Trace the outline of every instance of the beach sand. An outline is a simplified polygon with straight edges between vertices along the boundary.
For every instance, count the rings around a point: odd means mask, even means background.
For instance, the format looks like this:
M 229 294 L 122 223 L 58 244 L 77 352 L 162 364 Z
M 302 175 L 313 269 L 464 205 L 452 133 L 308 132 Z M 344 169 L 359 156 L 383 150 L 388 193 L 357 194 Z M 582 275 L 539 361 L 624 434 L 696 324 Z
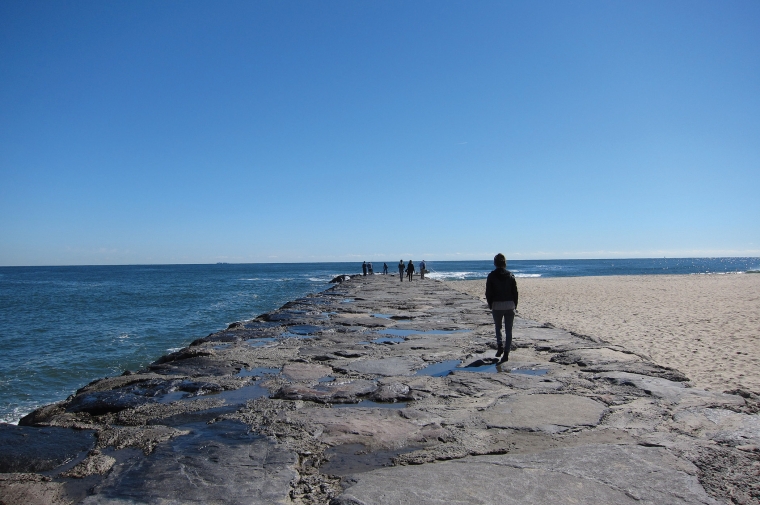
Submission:
M 553 325 L 580 334 L 593 336 L 648 356 L 660 365 L 676 368 L 688 376 L 697 387 L 718 391 L 734 390 L 738 388 L 760 393 L 760 274 L 730 274 L 726 275 L 662 275 L 552 278 L 518 278 L 519 299 L 518 314 L 526 318 Z M 484 299 L 485 280 L 446 282 L 453 288 Z

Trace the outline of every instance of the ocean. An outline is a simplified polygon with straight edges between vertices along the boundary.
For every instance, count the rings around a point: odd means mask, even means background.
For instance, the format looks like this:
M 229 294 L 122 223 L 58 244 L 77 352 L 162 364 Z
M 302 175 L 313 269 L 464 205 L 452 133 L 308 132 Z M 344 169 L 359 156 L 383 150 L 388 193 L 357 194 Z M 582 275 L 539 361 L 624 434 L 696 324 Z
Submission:
M 248 319 L 277 308 L 292 299 L 330 288 L 329 282 L 335 275 L 361 273 L 361 263 L 304 263 L 300 264 L 243 264 L 41 267 L 0 267 L 0 422 L 13 423 L 39 406 L 62 400 L 93 380 L 144 367 L 162 355 L 185 346 L 195 339 L 224 328 L 231 322 Z M 696 258 L 688 259 L 561 260 L 509 261 L 508 268 L 518 277 L 546 277 L 608 275 L 710 274 L 760 272 L 760 258 Z M 427 261 L 430 278 L 445 280 L 483 279 L 492 268 L 491 260 L 481 261 Z M 397 273 L 396 262 L 388 261 L 389 273 Z M 381 273 L 383 262 L 373 262 L 375 273 Z

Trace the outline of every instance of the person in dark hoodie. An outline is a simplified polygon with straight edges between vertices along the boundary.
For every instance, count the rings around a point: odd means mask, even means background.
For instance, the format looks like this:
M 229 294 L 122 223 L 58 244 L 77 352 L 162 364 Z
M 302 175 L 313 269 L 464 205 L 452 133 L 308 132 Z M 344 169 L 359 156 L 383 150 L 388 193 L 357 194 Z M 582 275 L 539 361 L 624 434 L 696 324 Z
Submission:
M 486 299 L 494 320 L 497 344 L 497 350 L 496 357 L 501 356 L 501 363 L 508 361 L 512 338 L 512 330 L 515 312 L 518 302 L 518 291 L 514 275 L 506 269 L 506 257 L 500 253 L 494 257 L 495 269 L 488 275 L 486 283 Z M 504 344 L 502 344 L 502 319 L 504 324 Z

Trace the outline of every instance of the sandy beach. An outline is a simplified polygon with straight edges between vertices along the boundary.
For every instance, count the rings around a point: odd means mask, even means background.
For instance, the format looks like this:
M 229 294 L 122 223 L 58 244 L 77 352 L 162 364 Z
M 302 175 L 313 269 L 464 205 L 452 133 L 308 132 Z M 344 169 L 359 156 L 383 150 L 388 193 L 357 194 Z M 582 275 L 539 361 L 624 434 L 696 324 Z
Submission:
M 760 275 L 750 274 L 727 275 L 671 275 L 549 278 L 517 278 L 520 295 L 518 313 L 523 317 L 543 322 L 580 334 L 593 336 L 649 356 L 658 364 L 678 369 L 687 375 L 697 387 L 718 391 L 745 389 L 760 394 Z M 455 289 L 484 298 L 485 280 L 447 282 Z

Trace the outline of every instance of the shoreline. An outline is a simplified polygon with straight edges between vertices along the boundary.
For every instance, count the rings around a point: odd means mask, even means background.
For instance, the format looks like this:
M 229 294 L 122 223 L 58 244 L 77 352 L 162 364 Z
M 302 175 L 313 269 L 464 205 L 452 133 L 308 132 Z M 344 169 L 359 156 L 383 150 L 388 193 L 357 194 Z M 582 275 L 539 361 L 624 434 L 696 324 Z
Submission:
M 579 334 L 592 336 L 650 356 L 656 363 L 683 371 L 698 387 L 719 391 L 740 389 L 760 393 L 760 275 L 730 274 L 714 275 L 659 275 L 587 277 L 517 278 L 520 300 L 518 312 L 525 317 Z M 474 281 L 446 281 L 450 287 L 484 299 L 485 279 Z

